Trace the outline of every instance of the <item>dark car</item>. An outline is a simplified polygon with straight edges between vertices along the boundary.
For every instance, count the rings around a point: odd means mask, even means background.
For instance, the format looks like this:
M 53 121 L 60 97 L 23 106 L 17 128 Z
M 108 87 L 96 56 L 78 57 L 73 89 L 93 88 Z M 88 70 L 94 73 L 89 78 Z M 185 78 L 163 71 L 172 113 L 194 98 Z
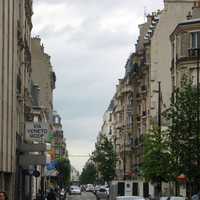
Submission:
M 106 189 L 107 188 L 101 188 L 97 191 L 96 192 L 96 196 L 97 200 L 104 199 L 108 199 L 109 195 Z

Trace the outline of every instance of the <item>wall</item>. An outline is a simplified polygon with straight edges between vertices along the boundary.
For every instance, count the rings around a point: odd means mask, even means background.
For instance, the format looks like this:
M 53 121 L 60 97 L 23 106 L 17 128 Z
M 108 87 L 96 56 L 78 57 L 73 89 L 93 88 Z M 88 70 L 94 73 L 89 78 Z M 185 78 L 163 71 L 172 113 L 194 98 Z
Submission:
M 158 89 L 158 81 L 161 81 L 161 86 L 163 102 L 167 106 L 169 106 L 171 94 L 171 76 L 170 72 L 171 62 L 171 48 L 169 36 L 171 34 L 178 22 L 185 20 L 188 13 L 192 8 L 193 4 L 193 0 L 185 0 L 177 1 L 173 0 L 165 1 L 165 7 L 161 14 L 160 19 L 154 34 L 151 40 L 151 81 L 151 94 L 152 98 L 151 99 L 151 104 L 157 105 L 158 100 L 158 96 L 156 92 Z M 154 118 L 157 114 L 157 110 L 156 108 L 153 110 L 151 110 L 151 114 Z

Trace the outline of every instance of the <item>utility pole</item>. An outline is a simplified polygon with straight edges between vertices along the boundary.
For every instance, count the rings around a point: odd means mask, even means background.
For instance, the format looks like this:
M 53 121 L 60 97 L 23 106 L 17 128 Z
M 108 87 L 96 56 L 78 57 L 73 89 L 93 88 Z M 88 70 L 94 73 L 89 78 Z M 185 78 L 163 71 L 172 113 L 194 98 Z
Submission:
M 158 81 L 158 123 L 159 139 L 160 141 L 158 142 L 161 142 L 161 102 L 162 104 L 161 99 L 162 101 L 161 92 L 161 81 Z M 159 200 L 161 195 L 162 189 L 162 184 L 161 180 L 158 180 L 157 186 L 158 192 L 158 198 Z
M 159 133 L 161 133 L 161 81 L 159 81 L 158 84 L 158 123 Z
M 126 157 L 125 153 L 126 149 L 126 134 L 124 131 L 124 143 L 123 156 L 123 170 L 124 180 L 126 180 Z
M 196 78 L 197 82 L 196 85 L 197 83 L 197 142 L 198 154 L 198 158 L 197 163 L 199 169 L 200 166 L 200 154 L 199 156 L 200 148 L 200 140 L 199 125 L 200 120 L 199 117 L 199 103 L 200 105 L 199 98 L 199 66 L 200 54 L 200 50 L 199 48 L 195 49 L 197 50 L 197 80 Z M 198 183 L 198 191 L 200 188 L 200 183 Z

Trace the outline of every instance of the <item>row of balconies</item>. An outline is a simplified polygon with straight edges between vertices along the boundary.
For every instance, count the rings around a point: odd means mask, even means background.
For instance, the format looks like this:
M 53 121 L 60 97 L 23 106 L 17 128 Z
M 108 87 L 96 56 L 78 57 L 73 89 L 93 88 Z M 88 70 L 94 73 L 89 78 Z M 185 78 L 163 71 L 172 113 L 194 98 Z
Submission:
M 200 55 L 200 49 L 198 48 L 192 48 L 188 49 L 187 53 L 183 56 L 176 56 L 176 64 L 180 63 L 178 62 L 187 61 L 191 61 L 195 60 L 193 61 L 197 60 Z M 173 66 L 171 66 L 173 70 L 174 63 L 174 59 L 172 59 L 172 63 L 170 64 Z
M 141 119 L 146 119 L 147 115 L 147 112 L 146 111 L 142 111 L 142 114 L 137 116 L 136 119 L 138 123 L 139 121 L 140 123 Z
M 134 149 L 140 146 L 143 146 L 144 138 L 143 134 L 142 136 L 141 134 L 140 136 L 133 139 L 133 138 L 128 140 L 130 141 L 128 143 L 127 141 L 124 143 L 124 141 L 121 141 L 123 144 L 120 144 L 119 150 L 120 152 L 124 152 L 124 150 L 127 152 L 133 151 Z M 125 146 L 123 145 L 125 144 Z
M 30 26 L 30 29 L 32 29 L 32 22 L 31 18 L 33 14 L 32 7 L 32 1 L 30 0 L 25 0 L 25 15 L 28 22 Z

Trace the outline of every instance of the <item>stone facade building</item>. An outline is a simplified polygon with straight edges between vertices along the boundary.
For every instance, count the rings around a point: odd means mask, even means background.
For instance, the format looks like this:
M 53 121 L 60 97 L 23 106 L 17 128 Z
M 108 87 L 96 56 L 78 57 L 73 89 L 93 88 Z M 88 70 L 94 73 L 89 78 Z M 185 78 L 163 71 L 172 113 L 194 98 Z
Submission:
M 152 36 L 151 35 L 151 29 L 149 29 L 150 41 L 151 45 L 150 46 L 150 77 L 151 81 L 150 88 L 151 97 L 150 101 L 152 109 L 151 110 L 151 115 L 155 121 L 157 119 L 158 111 L 156 106 L 158 103 L 158 81 L 161 81 L 161 86 L 163 106 L 168 107 L 170 103 L 171 91 L 172 86 L 171 85 L 171 73 L 170 71 L 172 55 L 171 49 L 171 45 L 169 37 L 178 23 L 184 20 L 188 13 L 192 8 L 194 4 L 194 0 L 179 0 L 181 1 L 173 0 L 164 0 L 164 8 L 159 16 L 159 22 L 156 27 Z
M 0 54 L 0 79 L 1 83 L 0 90 L 0 159 L 0 190 L 6 190 L 9 195 L 9 199 L 14 199 L 15 185 L 16 185 L 20 191 L 20 185 L 14 184 L 24 180 L 18 177 L 19 172 L 15 177 L 16 170 L 19 171 L 16 154 L 18 146 L 24 140 L 24 133 L 25 119 L 30 109 L 31 102 L 30 98 L 30 78 L 31 66 L 30 35 L 32 27 L 31 17 L 32 15 L 32 0 L 24 0 L 20 1 L 12 0 L 2 0 L 0 3 L 0 43 L 1 47 Z
M 177 88 L 181 87 L 182 80 L 186 77 L 187 78 L 192 80 L 194 85 L 198 84 L 197 83 L 197 62 L 199 62 L 199 58 L 198 51 L 200 52 L 199 47 L 200 49 L 200 5 L 196 3 L 192 10 L 192 12 L 189 12 L 187 16 L 187 20 L 184 21 L 179 23 L 178 24 L 175 29 L 170 38 L 171 38 L 172 54 L 173 56 L 171 62 L 172 63 L 171 68 L 172 82 L 172 86 L 173 90 L 177 89 Z
M 54 72 L 53 73 L 53 68 L 51 63 L 50 60 L 50 56 L 44 52 L 44 48 L 42 44 L 41 43 L 41 39 L 37 37 L 33 38 L 32 37 L 31 43 L 32 63 L 32 74 L 31 74 L 33 82 L 39 86 L 40 92 L 39 103 L 43 108 L 46 114 L 47 121 L 51 120 L 52 122 L 53 102 L 53 91 L 55 88 L 56 76 Z
M 55 111 L 53 113 L 53 135 L 51 143 L 52 149 L 52 150 L 54 153 L 54 158 L 57 159 L 61 158 L 66 157 L 66 142 L 64 136 L 62 127 L 61 118 L 59 114 Z
M 164 0 L 164 9 L 161 11 L 159 10 L 147 16 L 147 22 L 139 26 L 140 33 L 136 45 L 135 52 L 130 55 L 125 67 L 125 76 L 119 80 L 113 100 L 114 104 L 113 111 L 112 110 L 113 127 L 112 136 L 118 158 L 117 168 L 116 169 L 117 179 L 142 179 L 140 172 L 140 168 L 143 162 L 144 147 L 143 145 L 144 141 L 143 138 L 154 125 L 158 125 L 158 93 L 159 81 L 161 84 L 161 91 L 162 95 L 161 102 L 162 112 L 169 106 L 172 91 L 171 78 L 171 64 L 172 56 L 170 36 L 177 24 L 184 20 L 188 13 L 194 5 L 193 0 L 183 0 L 179 1 L 173 0 Z M 164 129 L 166 123 L 162 118 L 162 126 Z

